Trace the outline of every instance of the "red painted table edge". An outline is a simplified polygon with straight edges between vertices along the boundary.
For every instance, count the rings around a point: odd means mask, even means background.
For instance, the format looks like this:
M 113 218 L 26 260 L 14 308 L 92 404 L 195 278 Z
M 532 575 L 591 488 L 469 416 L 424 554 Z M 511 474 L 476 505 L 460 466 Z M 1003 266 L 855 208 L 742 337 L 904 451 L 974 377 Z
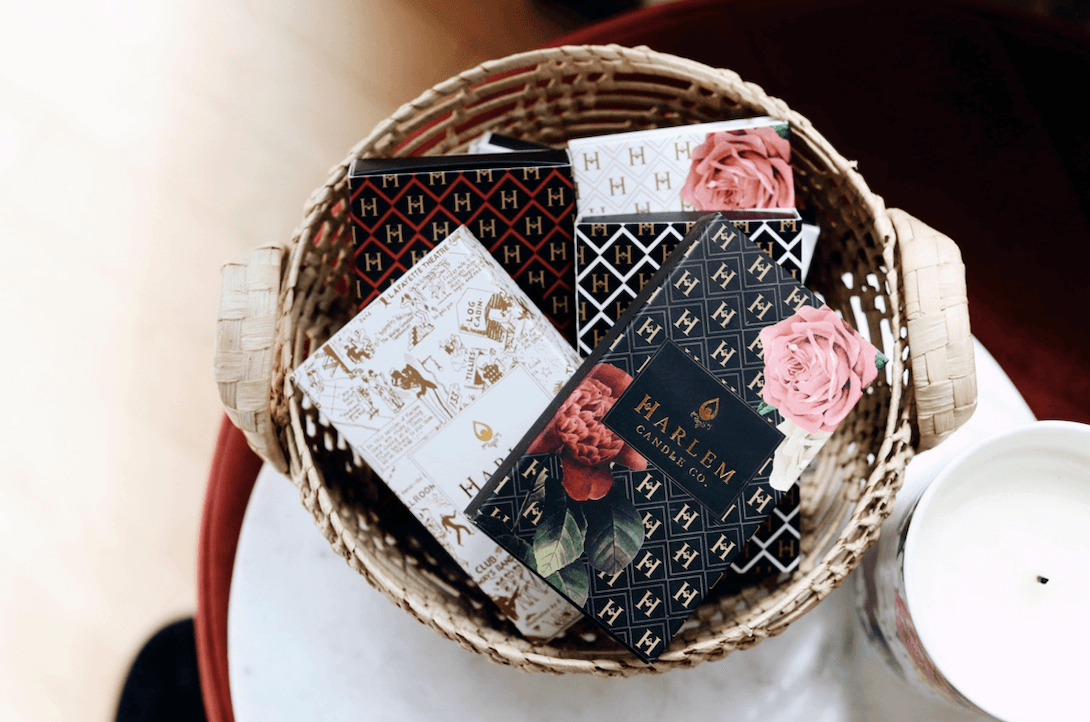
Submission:
M 201 522 L 198 550 L 197 612 L 195 618 L 195 631 L 199 671 L 204 705 L 209 722 L 233 722 L 228 669 L 227 638 L 227 622 L 230 588 L 237 545 L 245 511 L 263 461 L 249 447 L 242 433 L 224 416 L 221 422 L 211 466 Z

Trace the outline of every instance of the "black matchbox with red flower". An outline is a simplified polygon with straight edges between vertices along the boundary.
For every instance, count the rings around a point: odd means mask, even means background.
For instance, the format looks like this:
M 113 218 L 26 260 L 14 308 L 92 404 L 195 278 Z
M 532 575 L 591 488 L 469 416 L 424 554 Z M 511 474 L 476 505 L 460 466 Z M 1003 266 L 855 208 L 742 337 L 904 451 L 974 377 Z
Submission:
M 859 399 L 885 363 L 883 355 L 720 214 L 702 217 L 468 507 L 468 516 L 646 664 L 654 662 Z
M 588 356 L 679 243 L 707 211 L 584 216 L 575 223 L 576 306 L 577 351 Z M 796 489 L 782 499 L 765 523 L 731 564 L 731 573 L 719 585 L 737 590 L 795 570 L 799 564 L 800 499 Z M 804 282 L 818 234 L 817 226 L 805 222 L 797 210 L 726 210 L 721 214 L 794 277 Z

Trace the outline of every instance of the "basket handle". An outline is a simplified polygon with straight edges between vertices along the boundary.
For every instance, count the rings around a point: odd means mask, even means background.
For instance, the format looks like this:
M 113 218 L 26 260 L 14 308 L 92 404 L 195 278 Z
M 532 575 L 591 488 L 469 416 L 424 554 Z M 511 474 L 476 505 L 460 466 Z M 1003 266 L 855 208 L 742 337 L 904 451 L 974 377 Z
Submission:
M 977 406 L 977 386 L 973 344 L 970 328 L 964 266 L 959 248 L 951 239 L 898 208 L 886 211 L 893 226 L 901 262 L 912 375 L 916 399 L 916 425 L 919 432 L 918 450 L 926 450 L 939 444 L 970 418 Z
M 222 284 L 214 365 L 215 377 L 227 416 L 244 434 L 250 447 L 263 459 L 283 473 L 287 473 L 288 465 L 271 418 L 270 403 L 277 311 L 285 253 L 283 247 L 271 245 L 253 249 L 247 261 L 224 264 L 221 271 Z

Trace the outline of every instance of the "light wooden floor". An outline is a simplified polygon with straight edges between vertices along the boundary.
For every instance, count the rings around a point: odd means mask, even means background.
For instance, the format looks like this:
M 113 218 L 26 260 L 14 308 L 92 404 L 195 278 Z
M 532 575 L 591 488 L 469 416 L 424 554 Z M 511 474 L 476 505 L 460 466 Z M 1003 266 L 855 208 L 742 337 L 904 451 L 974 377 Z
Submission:
M 562 29 L 524 1 L 316 0 L 304 3 L 237 0 L 116 0 L 106 3 L 8 1 L 0 4 L 0 294 L 6 331 L 0 369 L 6 388 L 0 431 L 0 720 L 112 720 L 124 673 L 142 642 L 164 622 L 194 613 L 195 553 L 203 492 L 221 410 L 212 377 L 213 335 L 221 264 L 267 241 L 286 241 L 301 217 L 302 203 L 337 161 L 382 118 L 432 84 L 481 61 L 538 45 Z

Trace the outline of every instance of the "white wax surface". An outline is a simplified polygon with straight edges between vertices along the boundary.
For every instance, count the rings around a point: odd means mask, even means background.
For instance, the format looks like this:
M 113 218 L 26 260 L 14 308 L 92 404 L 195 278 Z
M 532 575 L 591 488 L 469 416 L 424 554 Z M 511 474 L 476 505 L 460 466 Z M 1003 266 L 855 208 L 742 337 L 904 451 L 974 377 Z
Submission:
M 952 685 L 985 711 L 1007 721 L 1088 719 L 1090 711 L 1087 685 L 1090 675 L 1090 427 L 1060 422 L 1044 422 L 996 439 L 945 470 L 921 500 L 906 540 L 904 563 L 907 604 L 924 648 Z

